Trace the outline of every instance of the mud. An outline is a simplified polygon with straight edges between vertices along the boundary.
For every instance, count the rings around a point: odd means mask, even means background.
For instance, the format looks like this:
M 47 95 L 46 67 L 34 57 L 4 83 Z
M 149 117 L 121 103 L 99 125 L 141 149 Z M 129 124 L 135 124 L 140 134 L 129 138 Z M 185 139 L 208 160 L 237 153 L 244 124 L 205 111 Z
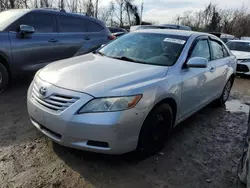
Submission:
M 90 153 L 67 148 L 54 144 L 48 139 L 40 133 L 31 125 L 26 109 L 26 94 L 30 79 L 16 82 L 13 87 L 0 96 L 0 187 L 9 188 L 15 187 L 30 188 L 37 188 L 49 187 L 53 188 L 66 187 L 78 188 L 83 187 L 118 188 L 149 188 L 153 187 L 160 188 L 218 188 L 245 187 L 238 182 L 237 173 L 237 166 L 242 153 L 243 141 L 246 130 L 247 114 L 248 107 L 245 103 L 250 102 L 250 79 L 241 79 L 237 78 L 231 95 L 230 100 L 225 107 L 217 108 L 212 104 L 205 108 L 195 115 L 190 118 L 175 129 L 173 135 L 166 144 L 164 149 L 158 154 L 141 161 L 132 161 L 128 160 L 123 156 L 113 156 Z

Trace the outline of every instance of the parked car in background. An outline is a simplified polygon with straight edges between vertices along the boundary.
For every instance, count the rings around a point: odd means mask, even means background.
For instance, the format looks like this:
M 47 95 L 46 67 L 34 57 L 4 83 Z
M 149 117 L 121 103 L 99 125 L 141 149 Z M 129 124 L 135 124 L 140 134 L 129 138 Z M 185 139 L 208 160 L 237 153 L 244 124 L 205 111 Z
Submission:
M 11 10 L 0 12 L 0 91 L 4 90 L 8 84 L 11 77 L 19 74 L 31 71 L 36 71 L 51 62 L 54 61 L 71 57 L 77 53 L 80 54 L 84 54 L 99 48 L 101 45 L 106 43 L 113 38 L 109 30 L 102 21 L 90 17 L 77 14 L 67 13 L 64 11 L 58 11 L 47 9 L 32 9 L 30 10 L 21 9 L 17 10 Z
M 245 40 L 232 40 L 227 43 L 228 48 L 230 49 L 232 53 L 236 56 L 238 60 L 237 69 L 237 73 L 240 74 L 246 75 L 250 75 L 250 39 L 249 41 Z
M 193 30 L 188 26 L 181 25 L 167 24 L 161 24 L 159 25 L 143 25 L 135 26 L 131 26 L 130 31 L 138 30 L 143 29 L 169 29 L 184 30 Z
M 123 35 L 127 33 L 127 30 L 122 28 L 116 27 L 108 27 L 110 31 L 112 34 L 113 35 L 116 37 L 122 36 Z
M 163 30 L 156 29 L 154 30 L 141 30 L 129 33 L 113 41 L 94 53 L 55 62 L 38 71 L 29 88 L 27 96 L 28 112 L 34 126 L 54 141 L 65 146 L 101 153 L 120 154 L 136 150 L 137 154 L 142 156 L 155 153 L 162 148 L 172 128 L 214 100 L 223 105 L 227 100 L 234 81 L 236 69 L 236 59 L 222 41 L 213 35 L 189 31 Z
M 238 39 L 233 35 L 227 34 L 219 32 L 210 32 L 210 34 L 212 34 L 218 37 L 225 43 L 229 42 L 227 41 Z

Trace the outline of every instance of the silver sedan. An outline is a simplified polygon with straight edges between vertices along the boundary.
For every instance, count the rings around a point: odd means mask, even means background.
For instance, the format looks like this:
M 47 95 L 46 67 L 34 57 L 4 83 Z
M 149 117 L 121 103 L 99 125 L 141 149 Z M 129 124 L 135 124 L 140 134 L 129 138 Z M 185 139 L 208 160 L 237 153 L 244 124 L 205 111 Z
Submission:
M 224 104 L 227 100 L 234 81 L 236 70 L 236 59 L 220 39 L 212 35 L 188 31 L 166 30 L 141 30 L 127 34 L 108 44 L 94 53 L 55 62 L 38 71 L 28 91 L 28 111 L 31 121 L 36 128 L 55 142 L 65 146 L 95 152 L 113 154 L 121 154 L 133 151 L 138 154 L 143 155 L 153 154 L 162 148 L 173 127 L 181 122 L 214 100 L 219 104 Z

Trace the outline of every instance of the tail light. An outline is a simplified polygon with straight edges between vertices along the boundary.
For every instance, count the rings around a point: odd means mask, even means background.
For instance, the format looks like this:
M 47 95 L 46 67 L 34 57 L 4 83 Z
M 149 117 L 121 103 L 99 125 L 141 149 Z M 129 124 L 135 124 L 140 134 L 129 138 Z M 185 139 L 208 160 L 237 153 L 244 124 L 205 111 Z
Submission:
M 116 36 L 112 35 L 110 35 L 109 34 L 108 39 L 112 40 L 116 39 Z

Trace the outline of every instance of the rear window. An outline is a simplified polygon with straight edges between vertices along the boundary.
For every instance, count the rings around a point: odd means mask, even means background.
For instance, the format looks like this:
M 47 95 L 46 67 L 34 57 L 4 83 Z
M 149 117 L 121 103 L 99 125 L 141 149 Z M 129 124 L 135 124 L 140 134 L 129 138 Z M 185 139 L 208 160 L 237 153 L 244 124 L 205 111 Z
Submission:
M 122 32 L 126 32 L 124 29 L 120 28 L 110 28 L 108 29 L 112 32 L 110 33 Z
M 60 31 L 63 32 L 82 32 L 86 31 L 86 29 L 82 23 L 81 19 L 77 17 L 64 16 L 60 15 L 59 17 L 58 15 L 59 21 Z
M 83 20 L 84 24 L 87 26 L 88 32 L 99 32 L 103 30 L 104 28 L 99 24 L 93 21 L 89 20 Z
M 250 52 L 250 42 L 235 42 L 231 41 L 227 43 L 228 48 L 231 50 L 240 51 Z

